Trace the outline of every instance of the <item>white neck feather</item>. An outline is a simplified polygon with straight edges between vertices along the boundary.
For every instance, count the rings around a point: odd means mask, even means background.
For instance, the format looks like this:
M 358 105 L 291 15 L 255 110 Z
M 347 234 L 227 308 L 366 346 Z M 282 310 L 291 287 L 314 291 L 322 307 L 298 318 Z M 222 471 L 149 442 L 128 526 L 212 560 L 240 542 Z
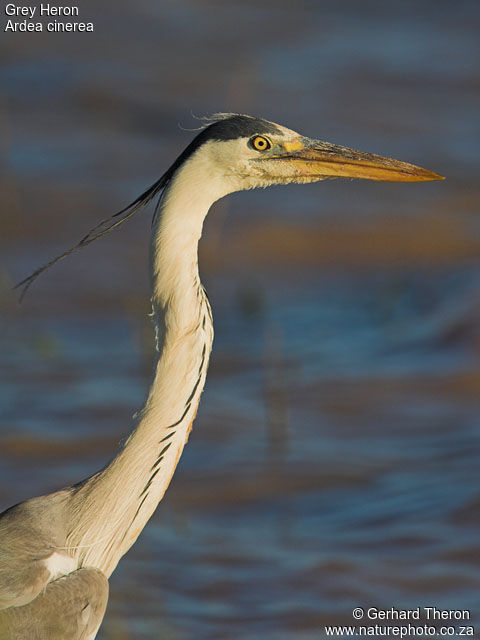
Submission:
M 80 565 L 97 567 L 109 576 L 122 556 L 134 542 L 152 514 L 168 486 L 188 436 L 204 385 L 213 337 L 213 329 L 210 308 L 198 275 L 197 250 L 204 219 L 212 203 L 227 192 L 224 186 L 206 173 L 207 159 L 197 152 L 178 172 L 165 193 L 157 215 L 152 236 L 151 259 L 153 316 L 157 337 L 158 357 L 153 381 L 144 407 L 137 418 L 137 424 L 123 447 L 111 464 L 81 485 L 72 497 L 69 517 L 71 527 L 68 537 L 69 552 L 77 557 Z

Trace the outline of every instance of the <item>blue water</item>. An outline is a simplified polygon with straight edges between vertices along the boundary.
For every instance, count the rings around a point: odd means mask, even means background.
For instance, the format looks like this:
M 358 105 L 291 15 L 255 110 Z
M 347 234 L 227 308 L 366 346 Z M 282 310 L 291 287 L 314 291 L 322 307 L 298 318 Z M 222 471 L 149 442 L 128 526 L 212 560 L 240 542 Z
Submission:
M 312 640 L 324 636 L 324 624 L 352 624 L 351 611 L 355 606 L 469 608 L 478 627 L 480 574 L 480 313 L 478 111 L 479 8 L 476 2 L 330 3 L 152 3 L 146 0 L 131 7 L 85 2 L 81 9 L 98 27 L 92 36 L 17 36 L 6 39 L 0 74 L 4 135 L 0 230 L 0 510 L 19 500 L 69 484 L 95 471 L 109 459 L 143 401 L 151 376 L 153 336 L 148 317 L 148 214 L 40 278 L 21 307 L 10 292 L 10 285 L 83 235 L 91 225 L 133 199 L 164 170 L 193 134 L 176 126 L 197 127 L 189 113 L 235 110 L 264 115 L 308 135 L 412 161 L 448 176 L 444 183 L 409 185 L 365 184 L 343 181 L 238 194 L 217 205 L 206 226 L 201 269 L 214 311 L 216 336 L 208 380 L 192 435 L 168 493 L 147 528 L 112 576 L 110 603 L 99 638 L 191 640 Z

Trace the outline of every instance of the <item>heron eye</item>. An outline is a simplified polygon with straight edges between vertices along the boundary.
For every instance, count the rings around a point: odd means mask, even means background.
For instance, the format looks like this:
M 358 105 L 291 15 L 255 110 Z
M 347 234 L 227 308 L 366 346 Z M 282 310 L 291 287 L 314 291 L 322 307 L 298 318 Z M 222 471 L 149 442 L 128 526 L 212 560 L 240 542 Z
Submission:
M 262 136 L 254 136 L 250 141 L 251 146 L 256 150 L 259 151 L 264 151 L 270 149 L 272 145 L 270 141 L 266 138 Z

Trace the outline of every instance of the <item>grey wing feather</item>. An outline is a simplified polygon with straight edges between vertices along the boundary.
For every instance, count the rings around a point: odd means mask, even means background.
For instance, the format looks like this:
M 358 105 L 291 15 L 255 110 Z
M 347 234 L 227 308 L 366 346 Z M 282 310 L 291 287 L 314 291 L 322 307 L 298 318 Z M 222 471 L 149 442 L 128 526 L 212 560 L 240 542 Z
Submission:
M 41 594 L 30 603 L 22 607 L 14 607 L 0 611 L 0 639 L 5 640 L 93 640 L 102 621 L 108 600 L 108 580 L 99 569 L 83 568 L 49 583 Z
M 93 640 L 102 621 L 108 598 L 108 580 L 102 572 L 94 568 L 80 568 L 54 580 L 46 562 L 51 555 L 66 549 L 65 508 L 73 489 L 66 489 L 56 493 L 31 499 L 17 505 L 0 514 L 0 640 Z
M 54 494 L 31 499 L 17 505 L 0 514 L 0 610 L 8 607 L 25 605 L 39 594 L 51 578 L 51 573 L 45 565 L 45 560 L 57 549 L 65 545 L 63 506 L 70 490 L 64 490 Z

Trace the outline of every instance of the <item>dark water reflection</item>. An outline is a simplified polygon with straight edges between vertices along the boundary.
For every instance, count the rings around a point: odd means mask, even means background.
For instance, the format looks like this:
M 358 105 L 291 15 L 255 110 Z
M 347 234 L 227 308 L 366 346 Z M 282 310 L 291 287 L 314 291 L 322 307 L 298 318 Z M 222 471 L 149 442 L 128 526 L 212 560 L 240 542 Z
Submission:
M 0 507 L 82 478 L 105 462 L 128 427 L 131 415 L 142 403 L 151 373 L 152 335 L 148 320 L 147 256 L 148 224 L 144 218 L 46 275 L 19 309 L 8 286 L 154 180 L 190 136 L 175 125 L 193 126 L 188 111 L 236 110 L 259 113 L 315 136 L 416 162 L 448 176 L 444 184 L 393 185 L 338 182 L 242 194 L 217 205 L 206 226 L 200 262 L 215 314 L 216 338 L 210 373 L 196 424 L 171 488 L 148 527 L 112 577 L 111 602 L 100 638 L 192 640 L 266 638 L 312 640 L 323 636 L 323 624 L 350 623 L 354 606 L 470 608 L 478 627 L 480 574 L 480 345 L 478 183 L 478 3 L 392 3 L 319 3 L 156 3 L 145 0 L 128 9 L 86 2 L 83 10 L 99 25 L 91 39 L 18 36 L 2 43 L 7 54 L 0 65 L 4 165 L 1 194 L 1 227 Z

